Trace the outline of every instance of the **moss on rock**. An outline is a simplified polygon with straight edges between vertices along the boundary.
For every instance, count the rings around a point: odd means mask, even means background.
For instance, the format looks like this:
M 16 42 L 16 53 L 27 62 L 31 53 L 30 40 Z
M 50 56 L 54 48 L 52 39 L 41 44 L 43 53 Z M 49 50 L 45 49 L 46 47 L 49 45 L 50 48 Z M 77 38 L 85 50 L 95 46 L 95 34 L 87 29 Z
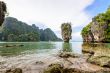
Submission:
M 44 73 L 63 73 L 63 66 L 60 64 L 57 63 L 55 64 L 48 65 L 50 66 L 45 70 L 44 69 Z

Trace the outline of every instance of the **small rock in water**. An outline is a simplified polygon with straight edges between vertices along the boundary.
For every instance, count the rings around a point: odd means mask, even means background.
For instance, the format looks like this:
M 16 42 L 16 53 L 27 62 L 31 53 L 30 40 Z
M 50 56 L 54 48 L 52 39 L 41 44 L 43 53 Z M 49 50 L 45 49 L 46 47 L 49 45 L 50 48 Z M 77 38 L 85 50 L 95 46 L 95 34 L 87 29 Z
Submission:
M 5 45 L 5 47 L 23 47 L 25 45 L 20 44 L 22 45 Z
M 37 61 L 36 64 L 43 64 L 45 63 L 41 61 Z
M 18 45 L 22 47 L 23 46 L 25 45 L 20 44 L 22 45 Z
M 53 64 L 49 65 L 47 69 L 43 71 L 45 72 L 43 73 L 63 73 L 63 65 L 56 63 L 57 64 Z
M 61 52 L 59 55 L 59 57 L 66 58 L 72 57 L 75 58 L 79 57 L 79 56 L 70 52 Z

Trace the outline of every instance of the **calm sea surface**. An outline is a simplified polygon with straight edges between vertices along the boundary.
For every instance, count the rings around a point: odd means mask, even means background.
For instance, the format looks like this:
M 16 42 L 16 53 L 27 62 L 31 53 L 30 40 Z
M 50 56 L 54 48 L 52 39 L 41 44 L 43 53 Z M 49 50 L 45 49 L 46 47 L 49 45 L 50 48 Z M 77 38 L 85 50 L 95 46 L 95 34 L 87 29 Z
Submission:
M 34 68 L 35 69 L 39 70 L 40 67 L 42 67 L 41 69 L 52 62 L 56 62 L 60 60 L 59 59 L 58 56 L 59 52 L 72 52 L 76 54 L 80 54 L 83 55 L 82 50 L 94 50 L 98 56 L 99 55 L 110 56 L 110 43 L 91 43 L 75 42 L 66 43 L 60 42 L 0 42 L 0 73 L 4 73 L 1 71 L 6 71 L 4 70 L 9 69 L 15 67 L 16 69 L 16 67 L 20 68 L 19 67 L 27 71 L 27 69 L 31 69 L 32 67 L 32 72 Z M 41 61 L 45 63 L 44 65 L 46 65 L 44 66 L 40 65 L 36 65 L 35 63 Z M 81 57 L 79 61 L 78 59 L 79 63 L 83 61 L 80 61 L 81 60 L 83 59 Z M 34 73 L 33 71 L 32 73 Z
M 96 43 L 93 45 L 91 47 L 89 43 L 89 47 L 88 45 L 83 43 L 84 42 L 71 42 L 68 44 L 69 43 L 57 42 L 0 42 L 0 56 L 4 57 L 5 56 L 11 56 L 9 57 L 13 56 L 24 55 L 36 54 L 39 55 L 37 54 L 42 55 L 49 54 L 53 54 L 57 53 L 61 51 L 72 52 L 78 54 L 82 54 L 82 49 L 83 49 L 86 47 L 83 47 L 83 45 L 87 46 L 86 48 L 94 48 L 97 44 L 97 47 L 103 48 L 107 47 L 105 48 L 110 48 L 110 43 L 102 43 L 104 44 L 98 43 Z
M 26 54 L 24 55 L 29 54 L 51 54 L 56 53 L 62 51 L 73 52 L 78 54 L 82 54 L 81 50 L 82 52 L 82 42 L 71 42 L 68 44 L 69 43 L 57 42 L 0 42 L 0 56 L 3 56 L 1 57 L 6 56 L 11 56 L 9 57 L 14 56 L 16 56 Z

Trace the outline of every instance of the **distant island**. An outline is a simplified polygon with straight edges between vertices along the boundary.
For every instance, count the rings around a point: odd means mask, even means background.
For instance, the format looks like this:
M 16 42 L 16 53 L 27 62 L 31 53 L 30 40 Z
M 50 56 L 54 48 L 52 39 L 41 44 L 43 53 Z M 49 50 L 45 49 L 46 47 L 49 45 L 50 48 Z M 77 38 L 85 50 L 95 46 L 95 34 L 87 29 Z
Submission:
M 1 33 L 0 34 L 0 41 L 4 41 L 15 42 L 20 42 L 35 41 L 62 41 L 62 39 L 58 38 L 54 32 L 49 28 L 43 29 L 39 29 L 39 27 L 38 27 L 34 24 L 32 24 L 32 26 L 27 24 L 27 23 L 20 21 L 15 18 L 11 17 L 7 17 L 4 22 L 3 24 L 3 28 Z
M 110 42 L 110 7 L 109 7 L 106 12 L 102 13 L 99 14 L 92 19 L 92 23 L 91 21 L 86 27 L 84 27 L 81 33 L 82 35 L 83 41 L 88 42 Z

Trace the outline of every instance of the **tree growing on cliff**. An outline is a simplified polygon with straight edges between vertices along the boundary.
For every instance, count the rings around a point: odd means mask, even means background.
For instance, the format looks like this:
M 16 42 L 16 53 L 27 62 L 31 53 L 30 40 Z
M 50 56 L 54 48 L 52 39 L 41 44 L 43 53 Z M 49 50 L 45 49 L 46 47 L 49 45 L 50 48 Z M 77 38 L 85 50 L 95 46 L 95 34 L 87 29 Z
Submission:
M 64 23 L 61 25 L 62 37 L 64 41 L 65 42 L 69 42 L 69 41 L 71 38 L 72 28 L 71 27 L 71 23 Z
M 90 29 L 91 29 L 91 26 L 92 22 L 90 23 L 85 27 L 82 29 L 81 33 L 83 40 L 84 41 L 89 42 L 87 41 L 94 42 L 94 38 L 92 33 Z
M 93 38 L 95 39 L 92 41 L 99 42 L 110 42 L 110 7 L 109 7 L 106 12 L 98 14 L 98 15 L 93 18 L 92 17 L 92 22 L 90 23 L 85 27 L 83 29 L 81 33 L 84 41 L 87 42 L 91 42 L 90 39 Z M 93 36 L 90 36 L 89 31 L 90 30 Z
M 6 4 L 2 1 L 0 1 L 0 26 L 1 26 L 4 20 L 5 16 L 6 12 L 7 14 L 7 9 Z

